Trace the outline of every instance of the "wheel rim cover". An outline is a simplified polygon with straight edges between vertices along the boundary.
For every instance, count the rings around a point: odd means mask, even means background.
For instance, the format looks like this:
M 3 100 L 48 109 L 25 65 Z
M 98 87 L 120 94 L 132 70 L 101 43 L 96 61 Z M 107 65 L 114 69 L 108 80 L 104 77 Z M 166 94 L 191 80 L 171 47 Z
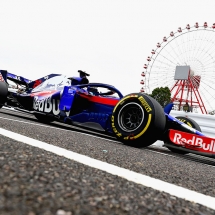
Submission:
M 118 118 L 119 127 L 124 131 L 127 132 L 132 132 L 138 129 L 141 125 L 144 119 L 144 113 L 143 108 L 138 104 L 133 102 L 127 104 L 119 111 Z

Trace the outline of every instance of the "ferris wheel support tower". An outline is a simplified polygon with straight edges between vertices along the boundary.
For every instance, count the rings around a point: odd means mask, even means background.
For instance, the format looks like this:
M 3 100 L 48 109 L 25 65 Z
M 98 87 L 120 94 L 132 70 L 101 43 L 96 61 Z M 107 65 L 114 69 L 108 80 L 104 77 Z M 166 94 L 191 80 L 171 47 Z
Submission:
M 190 66 L 176 66 L 174 81 L 175 79 L 176 81 L 174 85 L 171 89 L 171 96 L 172 94 L 171 102 L 173 102 L 178 105 L 178 110 L 180 110 L 183 106 L 186 102 L 186 104 L 190 104 L 191 108 L 191 110 L 194 108 L 200 108 L 202 113 L 208 114 L 204 104 L 198 89 L 199 89 L 200 82 L 202 77 L 197 75 L 195 76 L 193 71 L 191 70 Z

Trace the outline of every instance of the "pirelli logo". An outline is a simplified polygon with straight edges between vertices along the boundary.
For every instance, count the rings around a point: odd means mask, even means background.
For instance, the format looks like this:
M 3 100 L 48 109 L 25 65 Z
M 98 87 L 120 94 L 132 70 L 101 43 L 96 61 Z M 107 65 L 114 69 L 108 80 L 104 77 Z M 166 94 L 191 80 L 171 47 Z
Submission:
M 149 105 L 145 99 L 141 96 L 137 98 L 139 99 L 139 100 L 145 109 L 148 113 L 152 111 L 151 107 Z

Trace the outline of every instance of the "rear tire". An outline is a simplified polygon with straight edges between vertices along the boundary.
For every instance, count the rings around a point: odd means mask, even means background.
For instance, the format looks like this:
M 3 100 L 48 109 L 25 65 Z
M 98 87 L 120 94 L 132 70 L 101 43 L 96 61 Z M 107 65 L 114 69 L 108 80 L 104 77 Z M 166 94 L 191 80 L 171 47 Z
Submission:
M 176 117 L 174 118 L 176 118 L 189 126 L 201 132 L 201 129 L 197 122 L 192 119 L 186 117 L 180 116 Z M 190 153 L 185 151 L 180 150 L 180 146 L 179 149 L 171 148 L 172 147 L 167 147 L 169 150 L 173 152 L 178 154 L 182 154 L 184 155 Z
M 122 142 L 127 145 L 137 147 L 139 148 L 148 146 L 152 144 L 159 139 L 163 133 L 165 129 L 166 123 L 166 118 L 163 109 L 159 103 L 154 99 L 146 94 L 138 93 L 133 93 L 135 94 L 130 94 L 126 96 L 118 102 L 113 111 L 111 120 L 112 128 L 118 140 Z
M 2 81 L 0 81 L 0 107 L 1 109 L 7 100 L 8 90 L 8 84 L 6 82 Z

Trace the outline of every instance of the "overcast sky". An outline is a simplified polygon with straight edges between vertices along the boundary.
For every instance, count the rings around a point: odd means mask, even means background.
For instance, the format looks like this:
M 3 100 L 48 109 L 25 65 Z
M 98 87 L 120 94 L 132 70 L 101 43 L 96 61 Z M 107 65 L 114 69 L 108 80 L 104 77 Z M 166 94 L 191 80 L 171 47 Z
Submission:
M 61 73 L 73 76 L 79 75 L 76 71 L 80 69 L 90 73 L 90 82 L 96 82 L 107 83 L 113 85 L 121 90 L 123 94 L 140 91 L 141 86 L 139 83 L 141 79 L 140 75 L 147 57 L 156 46 L 157 42 L 161 42 L 164 36 L 168 36 L 171 31 L 175 31 L 180 27 L 184 28 L 187 24 L 194 25 L 195 21 L 203 24 L 206 20 L 211 26 L 215 21 L 215 2 L 212 0 L 199 1 L 193 0 L 86 0 L 0 0 L 0 69 L 5 69 L 12 73 L 23 76 L 30 79 L 35 79 L 53 73 Z

